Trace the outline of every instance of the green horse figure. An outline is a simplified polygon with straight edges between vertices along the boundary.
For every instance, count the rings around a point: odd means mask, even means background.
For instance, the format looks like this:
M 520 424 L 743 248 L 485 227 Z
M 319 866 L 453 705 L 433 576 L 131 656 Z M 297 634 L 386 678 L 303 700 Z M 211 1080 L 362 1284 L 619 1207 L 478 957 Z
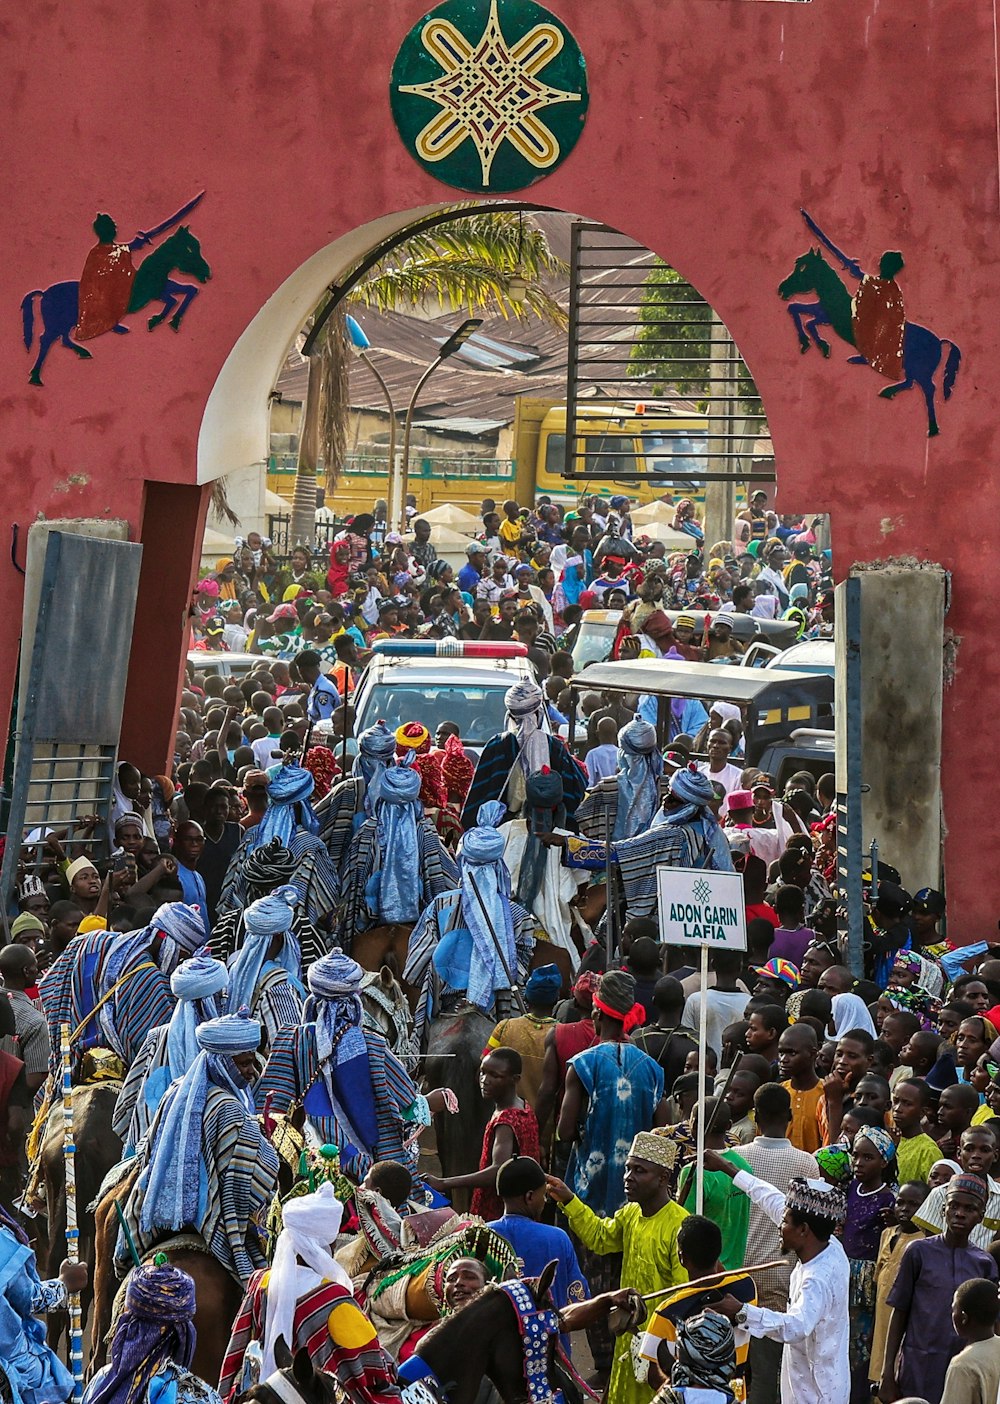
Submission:
M 175 270 L 190 275 L 203 285 L 211 276 L 210 267 L 202 255 L 199 242 L 188 227 L 182 225 L 136 267 L 126 310 L 127 314 L 140 311 L 152 303 L 161 301 L 163 309 L 148 318 L 149 331 L 169 317 L 171 328 L 178 331 L 185 313 L 198 292 L 198 288 L 170 277 Z M 28 293 L 21 302 L 25 347 L 30 350 L 34 333 L 34 299 L 39 297 L 42 325 L 39 335 L 38 353 L 29 377 L 30 384 L 42 385 L 41 370 L 52 344 L 58 341 L 84 359 L 91 359 L 91 352 L 72 338 L 80 314 L 80 281 L 63 281 Z M 118 323 L 110 329 L 125 334 L 130 329 Z M 131 247 L 148 241 L 147 235 Z
M 815 247 L 798 257 L 792 271 L 779 285 L 778 294 L 785 300 L 797 295 L 814 293 L 818 300 L 806 303 L 792 302 L 787 309 L 795 326 L 803 354 L 814 344 L 826 358 L 832 349 L 819 333 L 819 327 L 828 326 L 849 345 L 858 347 L 858 303 L 837 272 Z M 939 337 L 926 327 L 907 321 L 901 323 L 901 378 L 878 392 L 882 398 L 891 399 L 918 384 L 925 397 L 929 437 L 940 433 L 935 411 L 935 376 L 942 359 L 944 344 L 949 346 L 942 384 L 943 399 L 950 399 L 961 361 L 961 353 L 955 342 Z M 883 254 L 879 280 L 867 280 L 858 263 L 839 252 L 803 210 L 807 223 L 852 275 L 860 280 L 862 291 L 869 282 L 889 283 L 903 263 L 898 253 Z M 874 364 L 866 355 L 850 356 L 851 364 Z M 901 298 L 898 305 L 901 317 Z

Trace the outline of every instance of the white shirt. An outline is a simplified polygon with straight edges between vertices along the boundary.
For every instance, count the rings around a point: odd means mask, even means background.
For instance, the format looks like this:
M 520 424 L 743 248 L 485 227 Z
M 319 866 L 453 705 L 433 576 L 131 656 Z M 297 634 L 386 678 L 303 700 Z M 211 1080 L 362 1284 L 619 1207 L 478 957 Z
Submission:
M 708 777 L 712 783 L 720 784 L 724 787 L 727 798 L 732 791 L 742 788 L 742 769 L 728 762 L 721 770 L 715 771 L 711 770 L 709 760 L 697 764 L 697 770 Z
M 282 758 L 279 745 L 280 737 L 273 737 L 269 735 L 255 741 L 251 744 L 257 769 L 265 771 Z
M 717 1057 L 721 1056 L 723 1031 L 729 1024 L 741 1021 L 749 996 L 743 991 L 723 991 L 709 989 L 707 1001 L 707 1043 L 715 1052 Z M 699 1029 L 702 994 L 699 990 L 689 996 L 684 1006 L 683 1022 L 688 1028 Z
M 787 1346 L 782 1355 L 780 1404 L 848 1404 L 851 1384 L 849 1361 L 849 1314 L 850 1268 L 840 1242 L 833 1236 L 826 1247 L 808 1263 L 797 1262 L 790 1275 L 788 1311 L 780 1313 L 756 1306 L 746 1306 L 746 1324 L 751 1336 L 769 1338 Z M 734 1178 L 734 1186 L 748 1196 L 777 1225 L 784 1216 L 786 1197 L 779 1189 L 742 1170 Z

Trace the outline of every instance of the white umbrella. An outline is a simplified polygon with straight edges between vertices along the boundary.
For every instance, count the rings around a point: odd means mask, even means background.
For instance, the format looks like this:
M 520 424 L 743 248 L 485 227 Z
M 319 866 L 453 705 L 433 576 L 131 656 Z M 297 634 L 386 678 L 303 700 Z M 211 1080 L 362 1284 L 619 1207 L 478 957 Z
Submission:
M 417 514 L 422 519 L 434 524 L 450 528 L 467 536 L 474 535 L 482 529 L 481 519 L 457 505 L 446 503 Z
M 697 542 L 687 534 L 673 530 L 671 526 L 661 521 L 653 521 L 644 523 L 634 523 L 634 537 L 646 536 L 652 540 L 661 542 L 670 550 L 683 550 L 689 553 L 697 548 Z
M 630 515 L 634 525 L 645 524 L 652 522 L 659 522 L 669 524 L 673 523 L 675 512 L 674 507 L 658 499 L 651 503 L 633 510 Z

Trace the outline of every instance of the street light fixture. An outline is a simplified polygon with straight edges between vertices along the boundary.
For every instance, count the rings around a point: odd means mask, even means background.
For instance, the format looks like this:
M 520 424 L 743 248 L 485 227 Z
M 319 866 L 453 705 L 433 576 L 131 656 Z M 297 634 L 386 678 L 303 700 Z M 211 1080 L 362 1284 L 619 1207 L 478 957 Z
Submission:
M 389 420 L 388 474 L 390 489 L 395 475 L 397 427 L 395 407 L 385 380 L 368 354 L 371 343 L 361 326 L 349 313 L 345 319 L 348 337 L 358 357 L 368 368 L 378 383 L 388 408 Z
M 424 372 L 416 384 L 408 406 L 405 419 L 401 471 L 394 478 L 389 506 L 389 519 L 392 530 L 402 533 L 405 529 L 405 502 L 408 478 L 412 419 L 419 395 L 434 372 L 444 361 L 459 351 L 482 324 L 483 319 L 473 318 L 465 321 L 442 345 L 435 359 Z

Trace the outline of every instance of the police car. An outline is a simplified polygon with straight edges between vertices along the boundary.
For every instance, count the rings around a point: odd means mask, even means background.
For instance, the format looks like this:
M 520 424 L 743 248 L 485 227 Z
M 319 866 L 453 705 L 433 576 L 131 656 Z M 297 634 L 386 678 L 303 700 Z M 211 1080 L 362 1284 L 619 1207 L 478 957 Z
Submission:
M 374 644 L 372 657 L 357 684 L 355 696 L 355 737 L 382 718 L 391 730 L 416 720 L 428 728 L 433 738 L 440 724 L 450 720 L 458 725 L 463 746 L 477 755 L 492 737 L 503 732 L 506 724 L 505 693 L 516 682 L 536 679 L 524 645 L 514 642 L 484 642 L 445 639 L 437 640 L 380 640 Z M 546 716 L 545 729 L 551 730 Z

